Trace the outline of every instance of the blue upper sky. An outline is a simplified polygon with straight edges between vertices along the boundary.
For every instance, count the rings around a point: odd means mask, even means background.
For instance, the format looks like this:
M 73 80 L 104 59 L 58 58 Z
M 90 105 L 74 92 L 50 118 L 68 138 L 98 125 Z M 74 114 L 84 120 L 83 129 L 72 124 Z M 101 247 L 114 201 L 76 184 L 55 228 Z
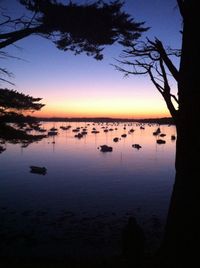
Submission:
M 123 74 L 116 71 L 112 65 L 119 56 L 123 48 L 119 44 L 104 48 L 104 59 L 101 61 L 97 61 L 83 54 L 75 56 L 70 52 L 59 51 L 51 42 L 40 37 L 32 36 L 16 42 L 18 48 L 12 45 L 5 50 L 11 54 L 19 57 L 23 60 L 4 60 L 1 65 L 14 73 L 14 78 L 15 88 L 21 92 L 32 95 L 36 97 L 43 97 L 43 102 L 47 104 L 40 115 L 63 116 L 114 116 L 129 117 L 158 116 L 167 115 L 167 110 L 164 102 L 159 94 L 151 83 L 148 77 L 139 77 L 131 76 L 125 79 Z M 166 45 L 173 47 L 179 48 L 181 43 L 181 36 L 180 32 L 181 24 L 181 19 L 179 15 L 177 5 L 175 0 L 127 0 L 124 7 L 126 11 L 132 15 L 136 21 L 145 21 L 147 26 L 152 28 L 143 35 L 143 39 L 147 36 L 151 38 L 158 37 Z M 13 15 L 20 14 L 22 10 L 20 4 L 15 0 L 1 0 L 0 5 L 8 9 L 6 10 Z M 85 3 L 90 1 L 77 1 L 80 3 Z

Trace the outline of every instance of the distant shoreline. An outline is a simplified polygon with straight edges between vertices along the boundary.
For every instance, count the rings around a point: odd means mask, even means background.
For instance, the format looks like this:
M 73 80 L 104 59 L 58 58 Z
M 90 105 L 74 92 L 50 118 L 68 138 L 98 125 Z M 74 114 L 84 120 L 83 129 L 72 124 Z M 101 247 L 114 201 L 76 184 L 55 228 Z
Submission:
M 108 122 L 106 123 L 113 122 L 131 122 L 148 123 L 167 124 L 174 124 L 174 122 L 172 118 L 171 117 L 157 118 L 136 119 L 120 118 L 99 117 L 88 118 L 86 117 L 63 118 L 64 117 L 48 117 L 50 118 L 42 117 L 37 117 L 38 120 L 46 122 Z

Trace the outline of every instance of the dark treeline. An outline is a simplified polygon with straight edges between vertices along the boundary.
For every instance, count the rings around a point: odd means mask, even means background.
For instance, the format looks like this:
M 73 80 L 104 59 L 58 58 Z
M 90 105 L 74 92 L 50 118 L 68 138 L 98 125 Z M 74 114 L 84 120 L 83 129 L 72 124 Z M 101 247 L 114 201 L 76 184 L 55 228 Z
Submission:
M 65 117 L 67 118 L 59 117 L 52 117 L 46 118 L 41 117 L 37 118 L 39 121 L 50 122 L 98 122 L 96 123 L 101 122 L 111 123 L 118 122 L 136 122 L 141 123 L 160 124 L 174 124 L 174 122 L 172 118 L 171 117 L 157 118 L 138 119 L 120 118 L 99 117 L 89 117 L 91 118 L 83 117 L 77 117 L 71 118 Z

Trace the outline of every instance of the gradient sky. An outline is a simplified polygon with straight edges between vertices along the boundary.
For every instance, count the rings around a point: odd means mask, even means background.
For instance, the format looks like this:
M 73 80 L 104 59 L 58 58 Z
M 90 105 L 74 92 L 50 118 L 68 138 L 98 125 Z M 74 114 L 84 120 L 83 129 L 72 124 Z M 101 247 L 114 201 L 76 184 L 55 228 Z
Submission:
M 169 116 L 165 103 L 160 94 L 151 83 L 148 77 L 143 76 L 131 76 L 125 79 L 123 74 L 115 70 L 111 64 L 115 62 L 114 58 L 118 58 L 123 48 L 119 44 L 104 48 L 104 59 L 101 61 L 97 61 L 90 57 L 85 56 L 84 54 L 75 56 L 70 52 L 59 51 L 51 42 L 40 37 L 32 36 L 15 43 L 19 48 L 10 45 L 6 50 L 12 55 L 22 58 L 22 60 L 4 60 L 2 66 L 13 72 L 14 76 L 12 80 L 15 84 L 15 87 L 6 85 L 5 86 L 36 97 L 42 97 L 43 101 L 46 105 L 41 111 L 33 114 L 40 116 L 82 117 L 89 117 L 98 116 L 132 118 Z M 146 26 L 152 27 L 148 32 L 144 34 L 144 38 L 147 36 L 152 38 L 156 36 L 165 44 L 176 48 L 180 47 L 181 37 L 180 33 L 181 21 L 176 4 L 176 0 L 125 0 L 125 9 L 138 21 L 146 21 Z M 20 12 L 21 8 L 17 0 L 1 0 L 0 2 L 12 15 Z M 75 2 L 84 3 L 89 1 L 73 1 Z

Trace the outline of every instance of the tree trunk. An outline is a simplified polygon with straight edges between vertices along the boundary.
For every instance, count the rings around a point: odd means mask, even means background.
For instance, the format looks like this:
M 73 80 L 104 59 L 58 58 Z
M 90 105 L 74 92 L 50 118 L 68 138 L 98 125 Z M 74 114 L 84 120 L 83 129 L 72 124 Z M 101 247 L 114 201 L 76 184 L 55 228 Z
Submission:
M 171 199 L 163 242 L 160 249 L 160 260 L 159 267 L 176 268 L 188 266 L 188 267 L 195 267 L 191 265 L 196 261 L 198 268 L 199 257 L 200 222 L 198 221 L 200 209 L 200 192 L 199 183 L 200 179 L 199 172 L 200 160 L 199 162 L 200 144 L 200 139 L 198 130 L 200 119 L 200 94 L 197 71 L 199 50 L 198 49 L 197 17 L 197 1 L 191 0 L 184 0 L 184 12 L 183 16 L 184 22 L 183 34 L 182 51 L 180 67 L 180 73 L 178 85 L 179 101 L 179 111 L 177 119 L 176 117 L 177 134 L 176 157 L 176 174 L 174 187 Z

